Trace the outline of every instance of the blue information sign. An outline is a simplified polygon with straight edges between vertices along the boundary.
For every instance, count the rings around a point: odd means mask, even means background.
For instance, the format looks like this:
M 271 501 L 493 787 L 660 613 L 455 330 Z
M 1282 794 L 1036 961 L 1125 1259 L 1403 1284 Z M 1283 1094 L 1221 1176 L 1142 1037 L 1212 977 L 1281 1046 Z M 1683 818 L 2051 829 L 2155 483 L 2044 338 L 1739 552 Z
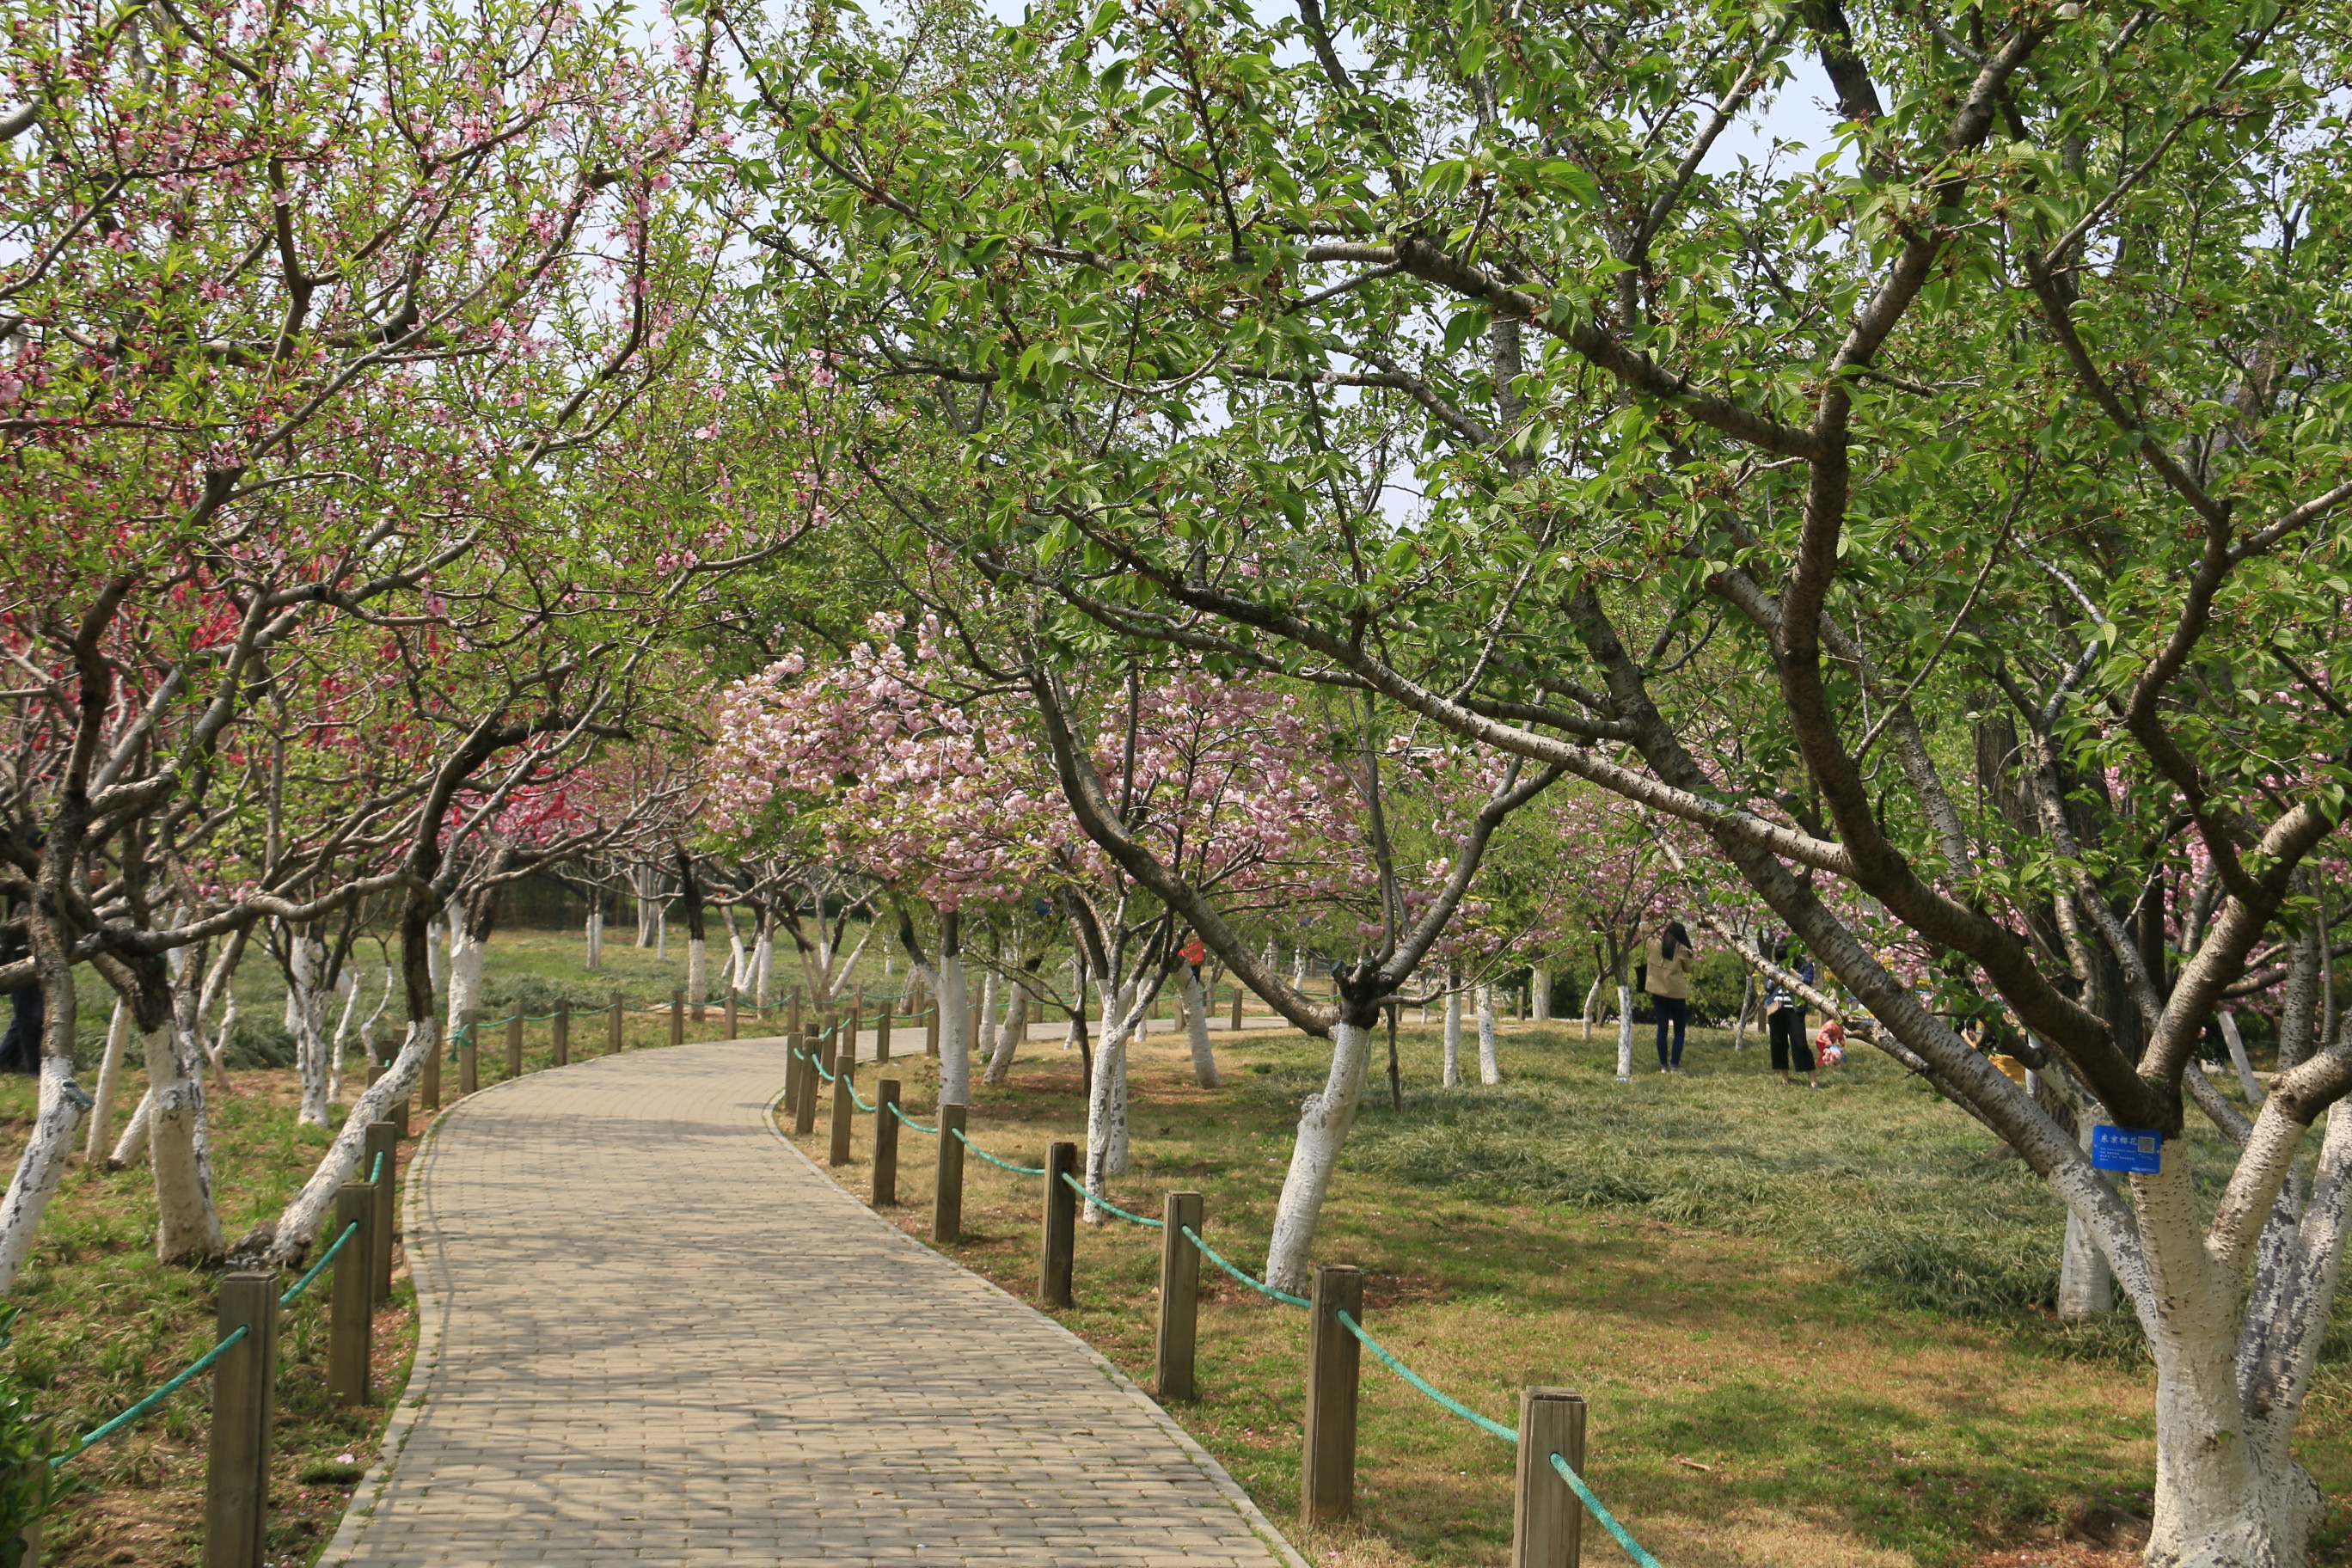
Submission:
M 2152 1131 L 2098 1124 L 2093 1131 L 2092 1163 L 2096 1169 L 2137 1173 L 2159 1173 L 2161 1167 L 2162 1135 Z

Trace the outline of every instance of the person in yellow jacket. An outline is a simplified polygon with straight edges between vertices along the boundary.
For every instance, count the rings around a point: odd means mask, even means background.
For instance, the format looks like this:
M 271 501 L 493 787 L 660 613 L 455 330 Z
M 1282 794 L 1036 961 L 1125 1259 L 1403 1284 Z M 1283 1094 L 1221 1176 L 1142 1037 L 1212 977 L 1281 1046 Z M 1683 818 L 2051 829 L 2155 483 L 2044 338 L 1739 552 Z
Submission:
M 1661 1073 L 1679 1073 L 1688 1014 L 1688 980 L 1696 952 L 1685 929 L 1678 921 L 1668 919 L 1648 943 L 1644 988 L 1650 996 L 1656 1023 L 1656 1047 Z M 1669 1053 L 1669 1025 L 1673 1037 Z

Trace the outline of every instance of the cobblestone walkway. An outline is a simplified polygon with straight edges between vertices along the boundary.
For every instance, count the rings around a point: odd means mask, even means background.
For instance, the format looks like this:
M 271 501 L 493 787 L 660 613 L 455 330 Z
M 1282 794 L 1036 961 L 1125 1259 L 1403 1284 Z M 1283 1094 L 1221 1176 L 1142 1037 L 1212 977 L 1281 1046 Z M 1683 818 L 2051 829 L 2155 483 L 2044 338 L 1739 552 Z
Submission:
M 412 1173 L 404 1218 L 423 1308 L 418 1370 L 388 1436 L 386 1461 L 364 1482 L 324 1563 L 432 1568 L 550 1563 L 1297 1564 L 1228 1477 L 1145 1396 L 1057 1325 L 885 1224 L 770 1131 L 764 1112 L 784 1070 L 781 1042 L 753 1041 L 629 1052 L 492 1087 L 447 1115 Z

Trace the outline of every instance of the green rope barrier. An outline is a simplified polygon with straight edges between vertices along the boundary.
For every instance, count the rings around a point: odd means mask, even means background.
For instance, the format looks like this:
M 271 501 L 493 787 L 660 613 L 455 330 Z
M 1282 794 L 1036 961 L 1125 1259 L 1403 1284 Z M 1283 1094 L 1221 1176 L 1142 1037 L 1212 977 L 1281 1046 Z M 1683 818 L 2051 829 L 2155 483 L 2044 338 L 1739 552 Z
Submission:
M 238 1326 L 196 1361 L 128 1409 L 83 1436 L 73 1447 L 48 1459 L 52 1468 L 58 1468 L 100 1443 L 103 1442 L 153 1408 L 193 1379 L 210 1368 L 220 1357 L 251 1333 L 248 1326 Z
M 835 1080 L 836 1075 L 825 1068 L 822 1059 L 812 1058 L 812 1064 L 814 1068 L 826 1082 L 830 1083 Z
M 1497 1423 L 1445 1394 L 1408 1368 L 1376 1341 L 1346 1310 L 1338 1310 L 1335 1315 L 1343 1327 L 1403 1380 L 1446 1409 L 1496 1436 L 1515 1444 L 1520 1440 L 1517 1430 Z
M 1306 1299 L 1286 1292 L 1264 1283 L 1237 1268 L 1209 1246 L 1192 1226 L 1181 1226 L 1181 1233 L 1205 1256 L 1231 1277 L 1270 1299 L 1302 1308 L 1311 1308 L 1311 1302 Z
M 1152 1219 L 1131 1213 L 1103 1198 L 1093 1194 L 1073 1175 L 1066 1172 L 1060 1178 L 1087 1202 L 1138 1225 L 1157 1229 L 1164 1229 L 1164 1220 Z
M 1637 1543 L 1568 1463 L 1562 1455 L 1554 1453 L 1549 1457 L 1552 1467 L 1568 1483 L 1582 1502 L 1612 1534 L 1639 1568 L 1662 1568 L 1657 1560 Z
M 1034 1175 L 1045 1173 L 1044 1167 L 1029 1167 L 1007 1162 L 990 1153 L 971 1142 L 961 1130 L 951 1130 L 958 1140 L 969 1150 L 989 1163 L 1013 1173 Z
M 360 1228 L 360 1222 L 352 1221 L 305 1274 L 278 1299 L 280 1310 L 290 1307 L 326 1268 Z
M 844 1081 L 844 1086 L 846 1089 L 854 1104 L 860 1110 L 870 1113 L 877 1110 L 874 1105 L 864 1100 L 857 1093 L 853 1079 Z
M 372 1184 L 378 1182 L 383 1178 L 387 1154 L 383 1152 L 379 1152 L 376 1155 L 367 1180 Z
M 915 1121 L 894 1102 L 890 1109 L 902 1124 L 917 1131 L 934 1136 L 938 1134 L 940 1128 L 926 1126 Z

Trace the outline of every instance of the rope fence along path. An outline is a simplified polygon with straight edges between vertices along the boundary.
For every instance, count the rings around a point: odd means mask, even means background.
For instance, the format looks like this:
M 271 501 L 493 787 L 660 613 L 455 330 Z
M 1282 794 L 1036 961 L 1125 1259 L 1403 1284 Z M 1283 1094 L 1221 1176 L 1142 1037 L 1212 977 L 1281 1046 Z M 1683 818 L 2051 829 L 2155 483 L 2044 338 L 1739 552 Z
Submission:
M 1058 1325 L 900 1232 L 827 1178 L 770 1129 L 768 1111 L 786 1060 L 782 1045 L 709 1043 L 604 1058 L 489 1089 L 447 1118 L 409 1171 L 411 1239 L 427 1317 L 405 1441 L 377 1487 L 359 1494 L 326 1568 L 648 1561 L 685 1568 L 756 1562 L 845 1564 L 987 1562 L 1013 1568 L 1164 1563 L 1196 1568 L 1304 1568 L 1237 1486 L 1155 1405 Z
M 1442 1391 L 1404 1363 L 1363 1328 L 1353 1313 L 1342 1308 L 1330 1312 L 1336 1323 L 1405 1384 L 1444 1409 L 1491 1436 L 1517 1446 L 1523 1442 L 1521 1432 L 1491 1418 Z M 1069 1258 L 1055 1247 L 1053 1193 L 1065 1186 L 1080 1200 L 1103 1209 L 1139 1226 L 1164 1231 L 1169 1222 L 1139 1215 L 1090 1192 L 1073 1172 L 1062 1168 L 1048 1183 L 1045 1276 L 1048 1301 L 1067 1304 Z M 1601 1503 L 1563 1453 L 1552 1451 L 1544 1458 L 1580 1501 L 1610 1531 L 1639 1568 L 1661 1568 Z M 1283 1290 L 1244 1271 L 1210 1246 L 1192 1225 L 1179 1225 L 1178 1231 L 1192 1247 L 1233 1279 L 1269 1300 L 1314 1311 L 1316 1302 Z M 975 1144 L 959 1127 L 946 1129 L 966 1149 L 990 1163 L 1017 1175 L 1045 1175 L 1051 1167 L 1028 1167 L 1003 1160 Z M 853 1080 L 845 1076 L 837 1084 L 857 1109 L 871 1113 L 877 1109 L 856 1094 Z M 893 1100 L 887 1109 L 900 1122 L 936 1136 L 938 1131 L 910 1120 Z M 831 1081 L 819 1056 L 808 1053 L 804 1058 Z M 1353 1422 L 1353 1395 L 1343 1402 L 1350 1427 Z M 1529 1509 L 1522 1497 L 1520 1527 L 1524 1531 Z M 1168 1285 L 1167 1262 L 1163 1261 L 1163 1316 Z M 1184 1380 L 1190 1386 L 1189 1329 Z M 1057 1159 L 1066 1159 L 1067 1145 L 1056 1144 Z M 1524 1493 L 1528 1484 L 1524 1464 L 1520 1484 Z M 1171 1217 L 1175 1216 L 1175 1194 L 1171 1195 Z M 1352 1454 L 1352 1432 L 1347 1445 Z

